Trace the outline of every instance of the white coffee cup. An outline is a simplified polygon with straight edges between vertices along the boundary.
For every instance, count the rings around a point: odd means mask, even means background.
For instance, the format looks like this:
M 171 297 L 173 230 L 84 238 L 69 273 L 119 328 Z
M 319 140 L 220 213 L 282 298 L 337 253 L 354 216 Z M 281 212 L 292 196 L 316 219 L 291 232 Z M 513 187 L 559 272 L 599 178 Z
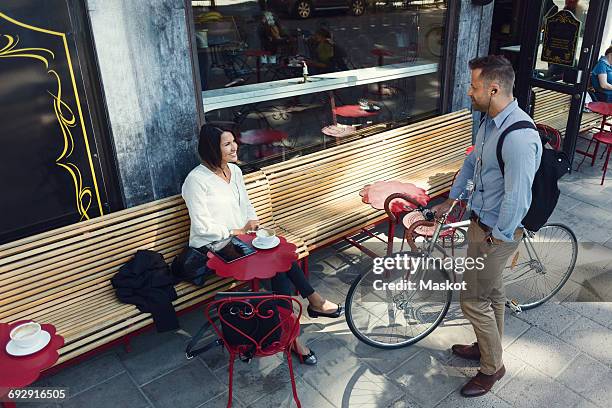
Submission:
M 12 329 L 10 333 L 10 337 L 16 346 L 22 348 L 28 348 L 33 346 L 37 344 L 40 338 L 41 328 L 40 324 L 33 322 L 29 322 L 20 325 Z
M 267 228 L 261 228 L 256 231 L 256 235 L 258 240 L 261 244 L 266 245 L 271 244 L 274 240 L 275 236 L 275 232 L 273 229 Z

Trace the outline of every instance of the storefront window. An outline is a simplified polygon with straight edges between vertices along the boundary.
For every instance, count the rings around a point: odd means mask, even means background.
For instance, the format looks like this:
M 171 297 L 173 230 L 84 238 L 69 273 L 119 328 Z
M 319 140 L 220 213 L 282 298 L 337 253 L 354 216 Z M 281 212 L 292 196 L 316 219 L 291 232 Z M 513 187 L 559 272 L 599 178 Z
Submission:
M 315 0 L 262 0 L 256 1 L 217 0 L 213 1 L 193 1 L 203 103 L 207 121 L 231 123 L 241 135 L 240 161 L 254 163 L 271 158 L 282 159 L 301 154 L 306 149 L 320 149 L 356 137 L 364 137 L 375 129 L 384 129 L 437 111 L 440 93 L 439 72 L 443 47 L 446 1 L 435 1 Z

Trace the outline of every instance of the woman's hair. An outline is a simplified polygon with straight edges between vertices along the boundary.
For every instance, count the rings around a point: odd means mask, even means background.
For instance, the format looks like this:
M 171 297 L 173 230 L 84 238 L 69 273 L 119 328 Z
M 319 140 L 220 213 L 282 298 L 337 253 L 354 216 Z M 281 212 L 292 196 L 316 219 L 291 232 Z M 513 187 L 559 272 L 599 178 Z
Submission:
M 604 56 L 605 55 L 607 55 L 612 54 L 612 46 L 611 46 L 609 47 L 605 50 Z
M 208 124 L 204 124 L 200 129 L 198 147 L 198 153 L 202 161 L 212 169 L 219 168 L 221 167 L 221 135 L 225 132 L 229 132 L 233 134 L 232 130 Z

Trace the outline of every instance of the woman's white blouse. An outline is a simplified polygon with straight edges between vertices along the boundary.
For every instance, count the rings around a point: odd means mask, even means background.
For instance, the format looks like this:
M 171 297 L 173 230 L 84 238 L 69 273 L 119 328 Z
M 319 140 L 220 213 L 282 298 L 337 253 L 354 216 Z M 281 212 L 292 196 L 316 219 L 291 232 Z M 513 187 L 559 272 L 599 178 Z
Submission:
M 186 203 L 191 221 L 189 243 L 191 247 L 197 248 L 215 241 L 229 237 L 231 230 L 243 228 L 248 220 L 256 220 L 257 216 L 247 194 L 242 173 L 239 167 L 229 162 L 231 177 L 229 184 L 203 165 L 199 165 L 189 173 L 182 187 L 182 197 Z

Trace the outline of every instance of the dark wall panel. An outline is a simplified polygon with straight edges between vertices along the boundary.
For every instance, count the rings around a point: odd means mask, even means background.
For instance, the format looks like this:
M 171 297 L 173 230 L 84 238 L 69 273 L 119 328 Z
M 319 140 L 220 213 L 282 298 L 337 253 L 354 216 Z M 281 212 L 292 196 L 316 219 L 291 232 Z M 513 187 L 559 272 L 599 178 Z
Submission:
M 43 2 L 32 0 L 0 2 L 0 243 L 47 229 L 92 218 L 104 213 L 107 199 L 96 139 L 102 135 L 93 127 L 90 115 L 91 106 L 84 77 L 84 64 L 80 58 L 77 38 L 84 23 L 66 0 L 51 0 Z

